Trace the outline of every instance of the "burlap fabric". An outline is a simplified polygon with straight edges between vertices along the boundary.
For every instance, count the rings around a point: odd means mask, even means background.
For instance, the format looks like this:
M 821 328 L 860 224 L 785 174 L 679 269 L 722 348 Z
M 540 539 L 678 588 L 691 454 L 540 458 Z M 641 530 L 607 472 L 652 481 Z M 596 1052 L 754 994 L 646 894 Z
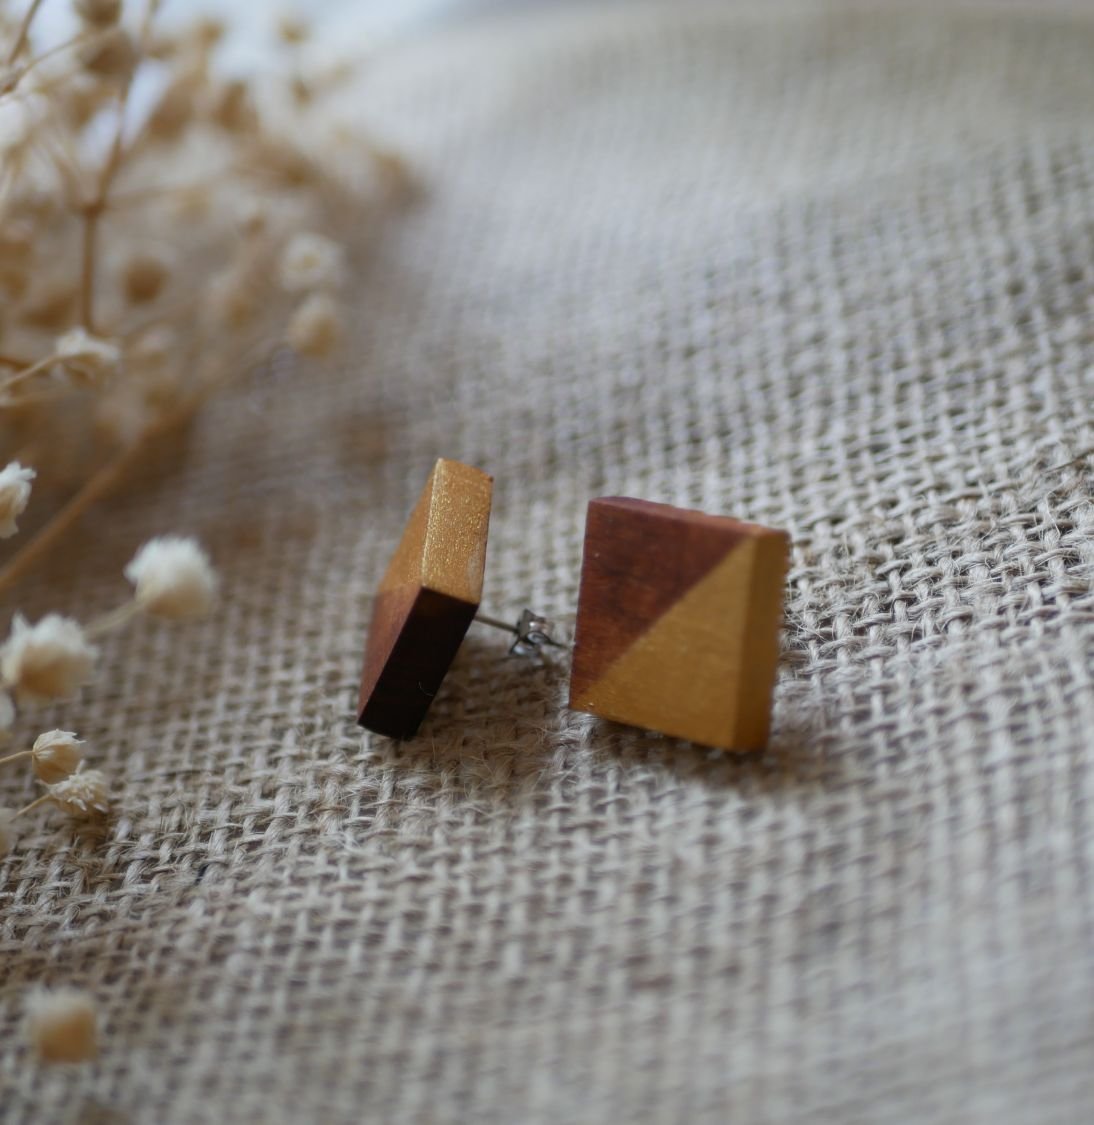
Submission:
M 21 601 L 89 616 L 122 596 L 121 565 L 140 539 L 165 529 L 199 533 L 224 573 L 223 612 L 184 633 L 146 624 L 106 645 L 101 679 L 81 703 L 28 718 L 24 730 L 73 725 L 118 780 L 118 817 L 97 840 L 45 816 L 0 868 L 0 1097 L 3 1121 L 262 1122 L 1082 1122 L 1093 1112 L 1094 604 L 1094 424 L 1094 21 L 1079 15 L 625 6 L 555 10 L 449 30 L 379 61 L 360 87 L 361 110 L 402 145 L 426 186 L 418 203 L 379 227 L 355 301 L 354 341 L 342 367 L 324 375 L 274 366 L 208 411 L 176 472 L 112 502 Z M 586 499 L 621 492 L 786 526 L 795 542 L 773 744 L 763 756 L 729 757 L 567 713 L 565 660 L 538 668 L 506 659 L 504 638 L 475 633 L 418 738 L 401 746 L 356 729 L 352 705 L 371 592 L 435 456 L 463 458 L 497 475 L 486 605 L 499 614 L 530 605 L 572 621 Z M 88 986 L 101 1003 L 105 1049 L 96 1065 L 43 1070 L 17 1036 L 24 987 L 38 981 Z M 0 777 L 0 802 L 17 805 L 33 790 L 18 770 Z

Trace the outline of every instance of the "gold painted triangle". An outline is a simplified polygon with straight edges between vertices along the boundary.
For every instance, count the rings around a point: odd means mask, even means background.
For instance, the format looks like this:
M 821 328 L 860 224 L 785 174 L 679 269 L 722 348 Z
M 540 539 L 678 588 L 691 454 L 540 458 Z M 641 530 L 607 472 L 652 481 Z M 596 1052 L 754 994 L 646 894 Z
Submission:
M 745 645 L 752 573 L 757 551 L 757 540 L 741 542 L 712 570 L 663 613 L 571 704 L 600 716 L 714 746 L 732 746 L 737 725 L 740 697 L 738 685 L 747 674 Z

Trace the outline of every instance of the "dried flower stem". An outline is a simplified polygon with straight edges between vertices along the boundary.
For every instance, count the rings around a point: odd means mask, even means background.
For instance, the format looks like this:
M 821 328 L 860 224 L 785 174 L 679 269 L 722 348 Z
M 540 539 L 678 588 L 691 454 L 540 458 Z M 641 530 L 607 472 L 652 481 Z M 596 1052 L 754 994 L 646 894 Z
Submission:
M 109 494 L 157 441 L 189 422 L 207 399 L 235 374 L 246 373 L 262 352 L 256 349 L 255 354 L 242 353 L 225 358 L 216 372 L 208 376 L 197 391 L 179 403 L 173 411 L 163 415 L 153 423 L 131 444 L 95 473 L 40 531 L 18 550 L 0 570 L 0 594 L 16 584 L 38 560 L 46 556 L 88 509 Z
M 91 334 L 95 334 L 94 303 L 99 221 L 105 209 L 110 187 L 122 163 L 123 157 L 123 135 L 125 114 L 129 90 L 128 81 L 119 96 L 117 109 L 118 121 L 109 156 L 101 173 L 95 197 L 82 208 L 81 273 L 79 312 L 81 325 Z
M 51 353 L 42 359 L 12 374 L 0 381 L 0 391 L 4 391 L 35 374 L 48 368 L 59 359 L 57 353 Z
M 45 526 L 18 551 L 0 571 L 0 593 L 10 588 L 41 558 L 45 555 L 82 516 L 92 506 L 115 486 L 136 459 L 134 454 L 140 451 L 144 443 L 137 443 L 104 466 L 75 494 Z M 163 433 L 157 425 L 156 430 Z
M 84 629 L 85 635 L 90 639 L 94 639 L 124 626 L 140 613 L 140 607 L 135 600 L 131 600 L 112 610 L 103 614 L 86 625 Z
M 0 759 L 0 766 L 1 766 L 32 756 L 33 752 L 32 750 L 26 750 L 5 757 Z
M 124 134 L 127 110 L 133 75 L 132 70 L 124 81 L 117 98 L 117 122 L 109 154 L 101 172 L 95 197 L 82 207 L 81 274 L 79 305 L 80 324 L 90 333 L 95 334 L 94 304 L 99 222 L 106 208 L 111 187 L 125 159 Z M 140 37 L 142 48 L 146 45 L 151 32 L 152 21 L 159 6 L 159 0 L 148 0 L 141 26 Z
M 32 24 L 43 0 L 32 0 L 23 18 L 7 60 L 7 65 L 11 66 L 15 63 L 27 41 Z
M 48 126 L 49 122 L 43 130 L 40 138 L 43 148 L 47 149 L 54 165 L 65 184 L 65 198 L 70 201 L 79 200 L 81 187 L 84 177 L 81 157 L 71 138 L 66 131 Z M 70 202 L 70 208 L 76 205 Z
M 79 72 L 78 67 L 73 67 L 66 70 L 59 71 L 44 80 L 40 80 L 35 86 L 34 91 L 36 95 L 44 95 L 49 94 L 70 82 L 73 76 Z M 18 75 L 18 81 L 22 80 L 28 72 L 34 68 L 46 56 L 39 56 L 26 65 Z M 58 48 L 52 50 L 47 54 L 52 54 L 61 49 L 83 44 L 86 40 L 83 37 L 69 41 Z M 0 91 L 0 96 L 6 95 L 13 96 L 17 93 L 14 87 L 10 87 L 6 90 Z
M 94 200 L 83 209 L 82 218 L 81 253 L 81 275 L 79 309 L 80 324 L 90 333 L 94 333 L 94 285 L 96 270 L 98 224 L 102 211 L 102 203 Z
M 4 354 L 0 354 L 0 366 L 6 366 L 21 369 L 31 366 L 33 361 L 22 358 Z
M 63 353 L 55 351 L 35 363 L 16 372 L 0 381 L 0 392 L 6 391 L 15 385 L 56 363 L 66 360 L 70 361 L 95 357 L 96 353 L 92 351 L 73 351 Z M 29 400 L 21 396 L 16 402 L 20 405 Z M 54 393 L 49 393 L 47 397 L 60 397 Z
M 48 802 L 52 797 L 47 793 L 37 798 L 22 808 L 12 814 L 12 819 L 16 818 L 32 811 Z
M 98 38 L 102 38 L 102 33 L 98 32 L 81 34 L 56 45 L 36 56 L 19 71 L 19 81 L 23 80 L 32 70 L 48 59 L 72 48 L 82 46 Z M 58 76 L 53 80 L 53 85 L 71 77 L 72 71 Z M 36 87 L 36 92 L 40 93 L 48 87 Z

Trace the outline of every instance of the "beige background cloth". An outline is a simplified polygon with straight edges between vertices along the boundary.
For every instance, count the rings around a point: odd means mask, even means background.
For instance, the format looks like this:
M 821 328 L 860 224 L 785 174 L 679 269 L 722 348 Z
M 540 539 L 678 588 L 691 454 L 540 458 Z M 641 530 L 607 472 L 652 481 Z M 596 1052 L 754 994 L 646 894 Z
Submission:
M 499 17 L 437 33 L 378 61 L 360 88 L 361 113 L 400 143 L 427 187 L 416 205 L 378 227 L 355 299 L 355 340 L 341 367 L 327 374 L 275 364 L 207 412 L 177 470 L 113 501 L 21 602 L 89 616 L 122 597 L 121 565 L 142 538 L 170 529 L 200 534 L 225 577 L 221 614 L 182 633 L 147 623 L 106 645 L 101 678 L 81 703 L 32 716 L 25 730 L 75 725 L 117 781 L 118 816 L 97 840 L 44 816 L 0 868 L 0 1116 L 6 1121 L 261 1122 L 1080 1122 L 1094 1110 L 1094 824 L 1094 423 L 1094 19 L 1084 14 L 787 6 L 626 5 Z M 795 541 L 773 743 L 766 755 L 731 757 L 566 712 L 565 661 L 538 668 L 506 659 L 504 638 L 474 631 L 418 739 L 399 745 L 357 730 L 352 708 L 372 589 L 435 456 L 477 463 L 497 476 L 485 609 L 512 616 L 527 604 L 572 623 L 586 500 L 620 492 L 785 526 Z M 93 1066 L 42 1070 L 18 1038 L 23 991 L 37 980 L 91 987 L 104 1017 L 104 1053 Z M 19 770 L 0 776 L 0 803 L 20 804 L 33 788 Z

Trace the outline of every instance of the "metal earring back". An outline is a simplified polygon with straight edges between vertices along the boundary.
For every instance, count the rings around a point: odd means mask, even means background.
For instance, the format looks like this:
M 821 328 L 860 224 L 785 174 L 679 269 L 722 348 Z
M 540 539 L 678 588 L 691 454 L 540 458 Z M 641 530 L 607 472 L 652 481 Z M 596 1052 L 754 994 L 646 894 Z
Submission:
M 551 636 L 552 623 L 546 618 L 529 609 L 525 609 L 515 625 L 510 625 L 500 620 L 480 613 L 475 617 L 474 622 L 509 633 L 514 637 L 509 650 L 510 655 L 525 657 L 541 655 L 543 647 L 553 647 L 563 649 L 570 647 Z

